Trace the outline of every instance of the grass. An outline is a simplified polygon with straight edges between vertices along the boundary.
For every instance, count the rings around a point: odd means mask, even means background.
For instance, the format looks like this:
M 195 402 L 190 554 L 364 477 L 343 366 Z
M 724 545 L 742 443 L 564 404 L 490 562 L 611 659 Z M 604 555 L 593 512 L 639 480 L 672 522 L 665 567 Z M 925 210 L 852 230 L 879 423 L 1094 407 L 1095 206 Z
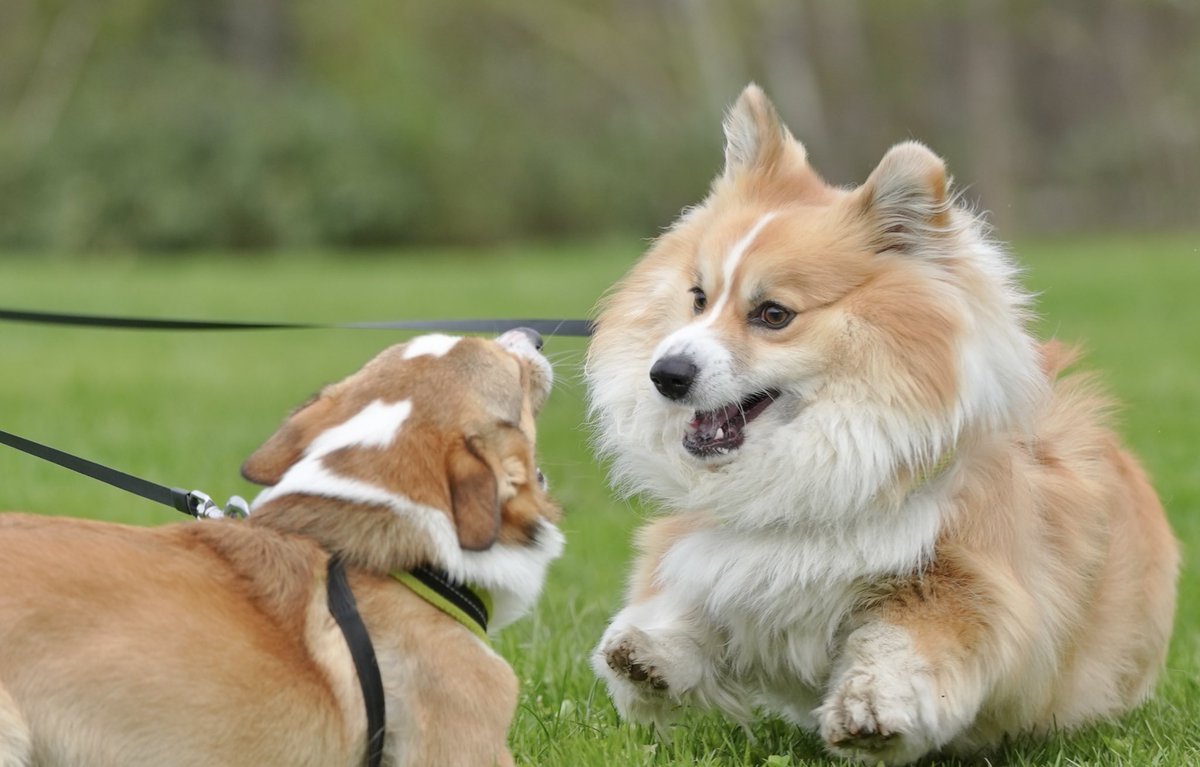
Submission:
M 0 324 L 0 427 L 167 484 L 196 487 L 222 498 L 255 491 L 236 475 L 239 464 L 289 410 L 322 384 L 343 376 L 400 335 L 382 331 L 321 331 L 194 334 L 80 330 Z M 1167 669 L 1155 699 L 1122 721 L 1041 742 L 1018 742 L 987 756 L 989 764 L 1036 765 L 1200 764 L 1200 606 L 1200 572 L 1193 555 L 1200 543 L 1200 466 L 1195 450 L 1200 431 L 1199 237 L 1123 238 L 1033 242 L 1018 248 L 1031 287 L 1041 292 L 1042 331 L 1069 340 L 1086 340 L 1094 366 L 1126 404 L 1121 429 L 1150 470 L 1186 550 L 1178 620 Z M 469 253 L 385 254 L 368 259 L 307 256 L 241 260 L 219 255 L 173 262 L 0 258 L 0 306 L 167 316 L 328 321 L 473 316 L 582 316 L 638 254 L 639 242 L 617 246 Z M 547 348 L 561 380 L 542 419 L 540 454 L 553 488 L 566 510 L 567 554 L 554 568 L 538 613 L 504 632 L 497 643 L 522 680 L 522 696 L 510 740 L 519 763 L 569 767 L 621 765 L 827 765 L 816 740 L 772 721 L 757 724 L 751 737 L 715 716 L 690 714 L 670 745 L 620 723 L 585 660 L 620 599 L 632 530 L 648 511 L 613 499 L 588 449 L 582 424 L 581 340 L 550 339 Z M 149 524 L 175 521 L 173 512 L 8 450 L 0 450 L 0 507 Z

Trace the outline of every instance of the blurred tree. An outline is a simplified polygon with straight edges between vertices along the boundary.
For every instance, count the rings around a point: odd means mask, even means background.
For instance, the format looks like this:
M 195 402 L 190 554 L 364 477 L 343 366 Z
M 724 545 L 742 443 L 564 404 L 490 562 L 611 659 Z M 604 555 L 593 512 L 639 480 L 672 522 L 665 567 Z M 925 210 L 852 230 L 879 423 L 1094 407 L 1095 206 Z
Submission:
M 65 109 L 83 74 L 97 34 L 104 6 L 85 0 L 76 0 L 62 5 L 53 12 L 52 20 L 39 53 L 28 75 L 13 114 L 14 129 L 34 148 L 44 144 L 52 138 Z M 19 7 L 28 7 L 26 3 L 19 3 Z
M 1004 0 L 978 0 L 968 4 L 964 27 L 965 55 L 965 76 L 963 100 L 971 146 L 966 156 L 968 164 L 964 169 L 978 189 L 978 194 L 988 201 L 988 207 L 997 226 L 1007 229 L 1015 217 L 1018 177 L 1022 170 L 1019 148 L 1022 115 L 1017 96 L 1014 38 L 1009 27 L 1011 16 L 1005 13 Z
M 280 78 L 290 72 L 293 52 L 291 42 L 293 28 L 288 5 L 284 0 L 224 0 L 222 11 L 226 19 L 220 40 L 224 45 L 229 57 L 240 69 L 252 72 L 264 78 Z
M 6 0 L 0 4 L 0 247 L 67 250 L 352 247 L 654 232 L 701 195 L 720 165 L 720 114 L 749 80 L 765 86 L 820 172 L 836 184 L 859 183 L 890 144 L 912 136 L 943 154 L 972 197 L 1007 231 L 1096 227 L 1196 226 L 1194 179 L 1200 176 L 1200 5 L 1178 0 L 988 0 L 967 4 L 942 0 L 392 0 Z

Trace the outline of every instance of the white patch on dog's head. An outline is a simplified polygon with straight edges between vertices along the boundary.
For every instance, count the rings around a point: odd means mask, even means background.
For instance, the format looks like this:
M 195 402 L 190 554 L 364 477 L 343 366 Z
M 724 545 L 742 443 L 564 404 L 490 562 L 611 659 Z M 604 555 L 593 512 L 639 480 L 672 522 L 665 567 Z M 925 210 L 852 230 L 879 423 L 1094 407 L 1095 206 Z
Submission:
M 441 357 L 447 354 L 460 341 L 459 337 L 437 334 L 431 334 L 414 338 L 407 343 L 404 353 L 404 359 L 410 359 L 425 355 L 436 357 Z
M 412 411 L 411 401 L 407 399 L 392 403 L 386 403 L 381 400 L 375 400 L 357 414 L 345 422 L 325 431 L 312 441 L 304 453 L 311 458 L 319 458 L 336 450 L 348 447 L 387 447 L 392 443 L 401 427 Z
M 773 211 L 760 217 L 743 237 L 739 239 L 726 257 L 722 265 L 723 287 L 718 299 L 706 316 L 699 324 L 709 327 L 721 313 L 728 301 L 733 290 L 734 276 L 738 267 L 746 253 L 753 244 L 760 233 L 777 215 Z
M 713 323 L 721 316 L 729 302 L 734 289 L 735 276 L 738 266 L 763 229 L 775 217 L 776 213 L 766 213 L 757 219 L 745 234 L 740 237 L 726 255 L 722 263 L 722 287 L 716 300 L 696 319 L 663 339 L 651 356 L 650 367 L 663 358 L 675 356 L 693 360 L 699 372 L 690 394 L 681 401 L 697 409 L 713 408 L 739 399 L 743 396 L 733 379 L 733 353 L 712 330 Z
M 304 493 L 343 500 L 391 506 L 395 496 L 386 489 L 366 481 L 342 477 L 331 472 L 323 465 L 323 459 L 328 455 L 342 449 L 354 447 L 385 448 L 391 445 L 412 410 L 411 401 L 407 399 L 392 403 L 375 400 L 349 419 L 325 430 L 313 439 L 305 449 L 302 458 L 291 466 L 277 483 L 261 491 L 252 505 L 257 508 L 275 498 L 294 493 Z

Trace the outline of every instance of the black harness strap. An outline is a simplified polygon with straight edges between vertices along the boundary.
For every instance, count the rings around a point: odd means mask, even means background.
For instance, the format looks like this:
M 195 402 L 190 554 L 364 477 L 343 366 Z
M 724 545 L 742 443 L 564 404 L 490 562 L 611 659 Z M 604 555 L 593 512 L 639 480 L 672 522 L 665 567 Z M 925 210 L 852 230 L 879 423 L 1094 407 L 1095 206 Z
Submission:
M 570 319 L 500 319 L 383 321 L 377 322 L 323 323 L 252 322 L 141 318 L 17 310 L 0 308 L 0 321 L 113 329 L 197 331 L 332 329 L 361 329 L 470 332 L 497 334 L 517 328 L 529 328 L 548 336 L 590 336 L 593 324 L 588 320 Z
M 363 623 L 347 581 L 344 566 L 337 555 L 329 557 L 327 583 L 328 607 L 343 633 L 354 663 L 363 696 L 367 722 L 367 767 L 380 767 L 382 759 L 385 739 L 386 710 L 383 686 L 377 660 L 370 637 Z

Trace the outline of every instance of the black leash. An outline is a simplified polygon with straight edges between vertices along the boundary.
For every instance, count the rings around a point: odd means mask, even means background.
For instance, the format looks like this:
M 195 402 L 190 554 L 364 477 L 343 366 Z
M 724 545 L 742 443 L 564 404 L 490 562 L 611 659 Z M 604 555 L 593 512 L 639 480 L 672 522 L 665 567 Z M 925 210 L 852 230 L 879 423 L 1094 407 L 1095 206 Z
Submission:
M 248 515 L 248 509 L 244 500 L 234 495 L 224 509 L 216 505 L 209 496 L 199 491 L 187 491 L 158 484 L 4 431 L 0 429 L 0 443 L 123 490 L 197 518 L 244 517 Z
M 367 767 L 379 767 L 382 761 L 386 727 L 386 709 L 383 685 L 373 644 L 359 614 L 353 594 L 349 587 L 341 558 L 335 555 L 329 558 L 327 576 L 327 605 L 340 628 L 347 643 L 361 687 L 367 719 Z
M 585 337 L 592 334 L 592 321 L 575 319 L 483 319 L 461 320 L 412 320 L 342 323 L 304 323 L 217 321 L 162 318 L 142 318 L 0 309 L 0 321 L 110 329 L 166 330 L 183 331 L 286 330 L 314 329 L 395 330 L 466 332 L 497 334 L 520 327 L 530 328 L 543 335 Z

